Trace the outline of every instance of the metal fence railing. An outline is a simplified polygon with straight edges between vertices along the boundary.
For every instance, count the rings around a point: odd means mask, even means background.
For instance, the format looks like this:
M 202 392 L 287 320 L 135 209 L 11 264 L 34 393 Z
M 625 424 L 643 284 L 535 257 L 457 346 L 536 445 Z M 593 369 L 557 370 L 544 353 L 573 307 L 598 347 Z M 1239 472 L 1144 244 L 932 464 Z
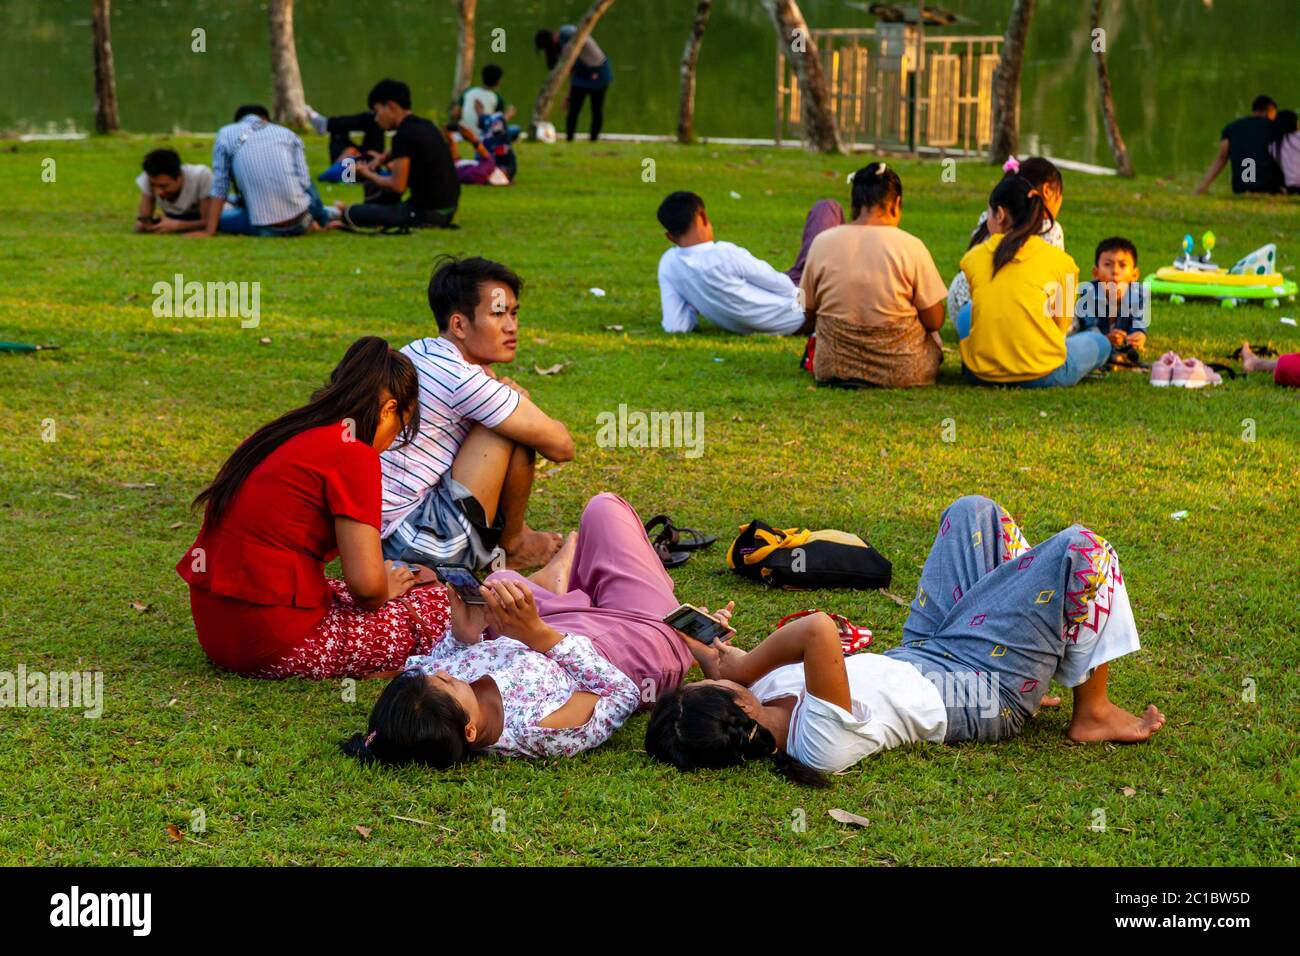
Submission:
M 993 72 L 1000 58 L 1001 36 L 927 36 L 882 24 L 878 29 L 832 29 L 811 31 L 824 71 L 841 140 L 844 144 L 892 149 L 932 149 L 957 153 L 979 151 L 991 142 Z M 778 43 L 776 81 L 776 141 L 801 137 L 802 102 L 797 76 L 784 48 Z

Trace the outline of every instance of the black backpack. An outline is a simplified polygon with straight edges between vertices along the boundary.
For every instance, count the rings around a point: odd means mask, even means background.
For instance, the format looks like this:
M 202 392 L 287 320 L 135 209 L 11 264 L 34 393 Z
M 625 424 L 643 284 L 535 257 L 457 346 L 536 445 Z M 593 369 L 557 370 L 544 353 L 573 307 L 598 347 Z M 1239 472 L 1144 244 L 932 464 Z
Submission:
M 891 583 L 892 564 L 873 547 L 854 534 L 831 529 L 813 531 L 794 529 L 776 529 L 756 519 L 744 527 L 727 550 L 728 567 L 740 575 L 768 584 L 793 589 L 837 588 L 872 589 L 887 588 Z

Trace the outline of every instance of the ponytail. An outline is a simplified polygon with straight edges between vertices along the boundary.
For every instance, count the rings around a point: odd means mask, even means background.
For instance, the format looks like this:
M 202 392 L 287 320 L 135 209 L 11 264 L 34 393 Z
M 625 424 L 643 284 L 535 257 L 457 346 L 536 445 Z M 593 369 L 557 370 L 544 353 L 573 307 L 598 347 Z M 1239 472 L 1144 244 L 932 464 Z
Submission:
M 989 209 L 1003 208 L 1011 219 L 1012 225 L 994 252 L 993 263 L 994 274 L 1012 260 L 1028 239 L 1042 232 L 1044 222 L 1048 223 L 1049 229 L 1053 220 L 1045 205 L 1041 191 L 1022 175 L 1009 175 L 995 186 L 989 197 Z
M 824 775 L 780 750 L 771 731 L 745 713 L 736 701 L 733 692 L 723 686 L 711 685 L 692 688 L 680 688 L 662 696 L 657 703 L 646 730 L 645 746 L 647 754 L 653 759 L 671 764 L 680 770 L 729 767 L 772 757 L 774 770 L 793 783 L 818 788 L 829 787 L 829 782 Z

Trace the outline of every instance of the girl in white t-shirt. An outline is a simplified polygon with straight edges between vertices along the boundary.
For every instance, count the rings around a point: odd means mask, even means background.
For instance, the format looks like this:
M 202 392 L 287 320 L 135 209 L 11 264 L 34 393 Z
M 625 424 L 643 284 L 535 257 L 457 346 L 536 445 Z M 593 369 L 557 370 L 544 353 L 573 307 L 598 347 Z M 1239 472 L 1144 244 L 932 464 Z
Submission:
M 1111 704 L 1106 693 L 1109 661 L 1138 649 L 1137 633 L 1117 557 L 1107 541 L 1076 524 L 1030 549 L 1009 514 L 989 498 L 967 495 L 945 509 L 905 627 L 903 645 L 883 654 L 867 653 L 844 659 L 836 625 L 825 613 L 807 616 L 777 630 L 749 653 L 717 642 L 705 648 L 685 636 L 708 678 L 660 696 L 646 731 L 646 752 L 681 769 L 730 766 L 772 757 L 778 770 L 797 783 L 826 786 L 825 773 L 838 773 L 875 752 L 913 742 L 994 741 L 1015 735 L 1042 704 L 1060 703 L 1043 695 L 1052 679 L 1075 690 L 1069 736 L 1077 742 L 1146 740 L 1163 726 L 1165 718 L 1153 705 L 1137 716 Z

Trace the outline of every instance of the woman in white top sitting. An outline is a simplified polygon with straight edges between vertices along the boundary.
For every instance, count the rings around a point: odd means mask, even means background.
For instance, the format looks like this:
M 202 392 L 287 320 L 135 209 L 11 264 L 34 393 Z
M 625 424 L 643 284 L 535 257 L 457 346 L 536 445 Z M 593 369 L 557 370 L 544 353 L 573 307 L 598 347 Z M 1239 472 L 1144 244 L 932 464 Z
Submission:
M 997 741 L 1016 734 L 1041 705 L 1060 702 L 1044 695 L 1051 679 L 1074 689 L 1074 708 L 1067 734 L 1075 741 L 1146 741 L 1166 720 L 1154 705 L 1138 716 L 1111 704 L 1106 693 L 1109 661 L 1138 649 L 1137 634 L 1117 556 L 1106 540 L 1076 524 L 1031 549 L 1009 514 L 989 498 L 968 495 L 945 509 L 905 627 L 902 645 L 883 654 L 867 653 L 844 659 L 835 623 L 825 614 L 810 615 L 779 629 L 748 653 L 728 645 L 692 646 L 707 678 L 660 697 L 647 728 L 646 753 L 681 769 L 731 766 L 770 757 L 789 779 L 816 786 L 827 785 L 823 774 L 841 772 L 872 753 L 911 742 Z

